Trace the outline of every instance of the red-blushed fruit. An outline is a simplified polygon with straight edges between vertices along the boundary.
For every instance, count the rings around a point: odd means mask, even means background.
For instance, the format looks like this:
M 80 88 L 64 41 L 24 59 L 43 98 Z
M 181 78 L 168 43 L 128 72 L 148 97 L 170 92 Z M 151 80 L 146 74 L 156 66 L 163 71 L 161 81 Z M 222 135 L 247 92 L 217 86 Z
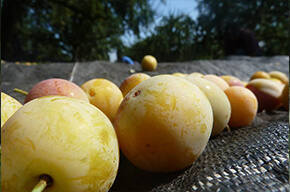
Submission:
M 129 91 L 142 82 L 147 79 L 151 77 L 150 76 L 144 73 L 137 73 L 133 74 L 128 77 L 124 80 L 120 86 L 120 89 L 124 97 L 126 96 Z
M 208 74 L 201 77 L 204 78 L 214 83 L 222 89 L 223 91 L 227 89 L 228 87 L 229 89 L 229 86 L 227 82 L 220 77 L 216 75 L 210 74 Z
M 233 86 L 240 86 L 244 87 L 244 85 L 242 81 L 236 77 L 228 75 L 222 75 L 224 76 L 219 76 L 226 81 L 230 87 Z
M 249 82 L 246 87 L 254 93 L 258 100 L 259 108 L 258 106 L 258 111 L 260 112 L 264 110 L 268 111 L 272 111 L 280 107 L 281 105 L 281 101 L 280 99 L 284 85 L 278 82 L 273 81 L 268 79 L 254 79 Z
M 213 120 L 213 112 L 209 101 L 204 93 L 194 84 L 182 78 L 171 75 L 157 75 L 144 81 L 131 90 L 122 101 L 115 118 L 114 125 L 118 138 L 120 147 L 127 158 L 136 166 L 144 170 L 158 172 L 167 172 L 180 170 L 192 164 L 200 156 L 208 142 L 212 130 Z
M 119 87 L 112 82 L 106 79 L 100 78 L 95 78 L 97 79 L 92 79 L 84 83 L 81 87 L 84 91 L 89 99 L 89 102 L 93 105 L 98 108 L 104 113 L 106 114 L 109 119 L 110 119 L 112 123 L 114 119 L 119 106 L 123 99 L 123 95 Z
M 231 116 L 229 122 L 230 129 L 231 128 L 236 128 L 245 126 L 250 125 L 255 118 L 257 113 L 258 106 L 258 102 L 256 96 L 248 89 L 244 87 L 236 86 L 234 86 L 229 88 L 224 91 L 228 98 L 230 102 L 231 106 Z
M 52 79 L 47 79 L 40 82 L 33 86 L 33 87 L 29 92 L 25 99 L 24 103 L 26 103 L 36 98 L 47 96 L 55 95 L 72 97 L 80 99 L 84 101 L 89 102 L 88 98 L 84 92 L 79 86 L 72 82 L 64 79 L 56 78 L 50 78 Z

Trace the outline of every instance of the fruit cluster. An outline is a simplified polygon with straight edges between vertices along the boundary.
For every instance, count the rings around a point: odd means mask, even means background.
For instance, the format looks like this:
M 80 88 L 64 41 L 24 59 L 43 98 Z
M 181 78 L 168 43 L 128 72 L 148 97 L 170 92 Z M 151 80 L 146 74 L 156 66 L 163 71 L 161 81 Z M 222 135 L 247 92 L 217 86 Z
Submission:
M 119 165 L 119 147 L 131 163 L 141 169 L 156 172 L 167 172 L 180 170 L 189 166 L 202 154 L 210 138 L 216 137 L 227 127 L 232 129 L 250 125 L 255 119 L 257 112 L 275 110 L 282 106 L 289 111 L 289 79 L 284 73 L 273 71 L 268 73 L 260 71 L 252 75 L 249 82 L 244 82 L 237 78 L 229 75 L 220 76 L 195 72 L 190 74 L 178 73 L 150 76 L 144 73 L 136 73 L 126 78 L 119 87 L 109 80 L 100 78 L 90 80 L 79 86 L 69 81 L 62 79 L 48 79 L 40 82 L 33 87 L 27 95 L 23 106 L 18 101 L 1 92 L 1 124 L 2 146 L 2 191 L 28 191 L 45 189 L 45 191 L 109 191 L 116 177 Z

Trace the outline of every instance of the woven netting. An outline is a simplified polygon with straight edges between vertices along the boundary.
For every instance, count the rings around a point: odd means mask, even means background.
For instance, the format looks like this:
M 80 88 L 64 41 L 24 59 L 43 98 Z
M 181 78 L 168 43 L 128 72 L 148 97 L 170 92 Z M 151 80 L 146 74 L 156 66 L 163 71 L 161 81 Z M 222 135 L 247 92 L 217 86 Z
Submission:
M 288 138 L 289 126 L 285 123 L 271 123 L 269 124 L 262 124 L 249 128 L 242 128 L 238 131 L 233 131 L 227 134 L 223 133 L 219 138 L 211 140 L 208 144 L 204 152 L 194 165 L 168 184 L 157 187 L 152 191 L 241 191 L 289 191 L 289 186 L 288 182 L 289 178 L 289 157 Z
M 217 137 L 210 140 L 204 151 L 197 161 L 191 166 L 178 172 L 172 173 L 152 173 L 143 171 L 133 166 L 122 153 L 121 156 L 121 161 L 119 173 L 114 185 L 110 191 L 152 191 L 156 192 L 165 191 L 219 191 L 223 192 L 232 191 L 255 191 L 259 192 L 272 191 L 289 191 L 289 122 L 261 123 L 265 115 L 260 115 L 253 125 L 228 132 L 224 131 Z

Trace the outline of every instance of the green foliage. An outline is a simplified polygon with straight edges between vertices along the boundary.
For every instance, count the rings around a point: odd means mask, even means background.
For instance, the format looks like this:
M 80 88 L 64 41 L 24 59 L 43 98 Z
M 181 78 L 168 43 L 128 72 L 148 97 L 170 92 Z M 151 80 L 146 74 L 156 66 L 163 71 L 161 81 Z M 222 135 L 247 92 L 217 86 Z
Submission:
M 160 61 L 185 61 L 199 59 L 215 59 L 224 57 L 224 30 L 227 22 L 234 21 L 254 32 L 258 40 L 262 43 L 263 55 L 269 56 L 274 55 L 289 55 L 289 43 L 288 39 L 289 29 L 289 2 L 285 0 L 278 1 L 268 0 L 246 0 L 242 1 L 222 0 L 198 0 L 198 18 L 194 20 L 185 15 L 164 17 L 160 25 L 155 27 L 150 36 L 129 47 L 125 47 L 120 38 L 124 33 L 130 31 L 139 38 L 141 31 L 153 23 L 154 13 L 149 1 L 137 0 L 102 0 L 98 1 L 90 0 L 3 0 L 2 20 L 1 47 L 2 60 L 37 61 L 73 61 L 108 60 L 108 52 L 113 49 L 117 49 L 119 60 L 124 54 L 139 62 L 147 54 L 152 54 Z
M 126 49 L 125 54 L 139 61 L 147 54 L 151 54 L 157 57 L 158 61 L 184 61 L 198 59 L 216 59 L 224 57 L 224 30 L 227 23 L 231 21 L 237 22 L 240 26 L 248 28 L 254 32 L 258 41 L 262 42 L 263 55 L 267 56 L 276 55 L 288 55 L 289 11 L 288 1 L 256 0 L 257 1 L 249 0 L 240 1 L 224 0 L 219 1 L 213 0 L 198 0 L 198 7 L 199 15 L 196 21 L 194 21 L 186 15 L 164 17 L 162 26 L 157 26 L 154 33 L 149 37 L 137 43 L 131 47 Z
M 21 47 L 24 52 L 22 59 L 26 57 L 31 60 L 35 60 L 39 61 L 44 60 L 57 61 L 61 60 L 65 61 L 69 60 L 76 61 L 108 59 L 108 52 L 113 48 L 123 47 L 119 38 L 125 31 L 132 30 L 135 34 L 139 34 L 140 28 L 147 25 L 153 18 L 153 13 L 147 1 L 135 0 L 122 1 L 120 0 L 104 0 L 100 1 L 88 0 L 44 0 L 40 1 L 32 0 L 25 0 L 21 2 L 18 0 L 7 0 L 6 4 L 19 3 L 19 13 L 14 17 L 18 20 L 12 20 L 13 28 L 11 32 L 21 40 Z M 14 50 L 12 37 L 6 41 L 7 45 L 6 49 Z M 13 54 L 7 54 L 3 56 L 13 60 Z M 4 1 L 4 9 L 10 6 L 5 6 L 5 0 Z M 11 6 L 11 10 L 15 10 L 15 7 Z
M 197 25 L 189 16 L 181 15 L 176 17 L 172 15 L 168 17 L 163 18 L 163 24 L 155 28 L 155 32 L 149 37 L 144 40 L 137 43 L 131 47 L 127 48 L 124 54 L 129 56 L 140 62 L 144 55 L 149 54 L 154 55 L 158 61 L 170 61 L 172 62 L 177 61 L 192 60 L 198 57 L 200 57 L 201 52 L 198 56 L 197 43 L 198 45 L 198 35 L 195 33 Z
M 289 2 L 284 0 L 279 1 L 267 0 L 249 0 L 239 1 L 223 0 L 219 1 L 211 0 L 199 0 L 198 8 L 199 12 L 198 23 L 207 35 L 213 36 L 213 40 L 221 50 L 223 49 L 224 29 L 227 22 L 232 21 L 237 22 L 240 26 L 248 28 L 254 32 L 258 41 L 262 41 L 264 43 L 263 48 L 264 55 L 268 56 L 271 55 L 288 55 L 289 13 Z M 223 52 L 217 52 L 214 58 L 223 56 Z M 208 47 L 209 42 L 204 42 Z

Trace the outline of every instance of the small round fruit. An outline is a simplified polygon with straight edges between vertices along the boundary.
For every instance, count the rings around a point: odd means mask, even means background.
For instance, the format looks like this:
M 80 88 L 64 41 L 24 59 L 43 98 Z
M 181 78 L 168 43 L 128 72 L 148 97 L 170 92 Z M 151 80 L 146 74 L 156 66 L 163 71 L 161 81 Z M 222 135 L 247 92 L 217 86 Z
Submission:
M 255 79 L 251 81 L 250 81 L 246 87 L 254 93 L 258 100 L 258 111 L 260 112 L 264 110 L 268 111 L 272 111 L 276 109 L 281 106 L 281 102 L 280 98 L 283 90 L 284 84 L 280 84 L 279 82 L 272 81 L 268 79 Z
M 245 126 L 250 125 L 255 118 L 257 113 L 258 106 L 258 102 L 256 97 L 255 96 L 251 91 L 244 87 L 236 86 L 234 86 L 229 88 L 224 91 L 228 98 L 230 102 L 231 106 L 231 116 L 229 122 L 229 126 L 232 128 L 242 127 Z
M 145 56 L 144 56 L 141 62 L 141 65 L 144 70 L 150 71 L 154 71 L 157 67 L 157 62 L 156 58 L 151 55 L 147 55 Z
M 285 110 L 289 111 L 289 82 L 287 82 L 284 87 L 282 92 L 281 99 L 283 106 Z
M 284 84 L 281 80 L 280 80 L 276 78 L 272 78 L 272 76 L 269 80 L 273 81 L 277 83 L 285 85 Z
M 120 89 L 124 97 L 126 96 L 129 91 L 139 84 L 145 80 L 150 78 L 150 76 L 144 73 L 137 73 L 133 74 L 128 77 L 124 80 L 120 86 Z
M 35 99 L 21 107 L 3 126 L 1 131 L 2 139 L 2 173 L 1 175 L 2 191 L 31 191 L 37 183 L 40 177 L 47 175 L 51 178 L 52 184 L 43 191 L 52 192 L 60 191 L 71 192 L 83 192 L 108 191 L 112 185 L 116 177 L 119 164 L 119 150 L 117 138 L 113 127 L 108 118 L 99 110 L 87 102 L 74 98 L 62 96 L 48 96 Z
M 279 80 L 285 84 L 285 83 L 289 82 L 289 78 L 285 73 L 278 71 L 273 71 L 269 72 L 270 77 L 273 78 L 279 79 Z
M 182 78 L 169 75 L 157 75 L 139 84 L 128 93 L 119 107 L 114 123 L 120 146 L 126 157 L 136 166 L 144 170 L 158 172 L 167 172 L 180 170 L 190 165 L 200 156 L 208 142 L 212 130 L 213 118 L 213 112 L 209 101 L 204 93 L 194 84 Z
M 21 107 L 22 107 L 22 104 L 18 101 L 12 97 L 8 95 L 3 92 L 1 92 L 1 128 L 5 122 Z
M 193 72 L 188 75 L 190 76 L 200 77 L 205 76 L 201 73 L 197 72 Z
M 24 103 L 26 103 L 36 98 L 47 96 L 55 95 L 72 97 L 76 98 L 89 102 L 88 98 L 84 92 L 79 86 L 72 82 L 64 79 L 54 78 L 50 79 L 47 79 L 40 82 L 35 85 L 29 92 L 25 99 Z
M 92 79 L 84 83 L 81 87 L 84 91 L 88 98 L 90 103 L 101 110 L 102 112 L 106 114 L 109 119 L 113 122 L 114 118 L 119 106 L 123 99 L 123 95 L 120 89 L 112 82 L 106 79 L 100 78 L 95 78 L 97 79 Z
M 228 87 L 229 89 L 229 86 L 227 82 L 220 77 L 215 75 L 209 74 L 208 75 L 204 75 L 202 78 L 206 79 L 214 83 L 222 89 L 223 91 L 227 89 Z
M 244 85 L 242 81 L 236 77 L 228 75 L 224 75 L 220 77 L 227 82 L 230 87 L 233 86 L 240 86 L 244 87 Z
M 258 71 L 256 72 L 251 76 L 250 80 L 257 79 L 261 79 L 259 78 L 266 79 L 270 79 L 270 75 L 266 72 L 262 71 Z
M 171 75 L 178 77 L 184 77 L 188 75 L 183 73 L 177 72 L 175 73 L 174 73 Z
M 213 121 L 213 127 L 211 135 L 213 137 L 217 136 L 220 132 L 222 132 L 227 125 L 229 121 L 231 113 L 231 107 L 228 99 L 224 92 L 215 84 L 208 80 L 199 77 L 189 76 L 188 76 L 184 78 L 186 79 L 198 86 L 205 94 L 208 98 L 211 104 L 213 111 L 214 120 Z

